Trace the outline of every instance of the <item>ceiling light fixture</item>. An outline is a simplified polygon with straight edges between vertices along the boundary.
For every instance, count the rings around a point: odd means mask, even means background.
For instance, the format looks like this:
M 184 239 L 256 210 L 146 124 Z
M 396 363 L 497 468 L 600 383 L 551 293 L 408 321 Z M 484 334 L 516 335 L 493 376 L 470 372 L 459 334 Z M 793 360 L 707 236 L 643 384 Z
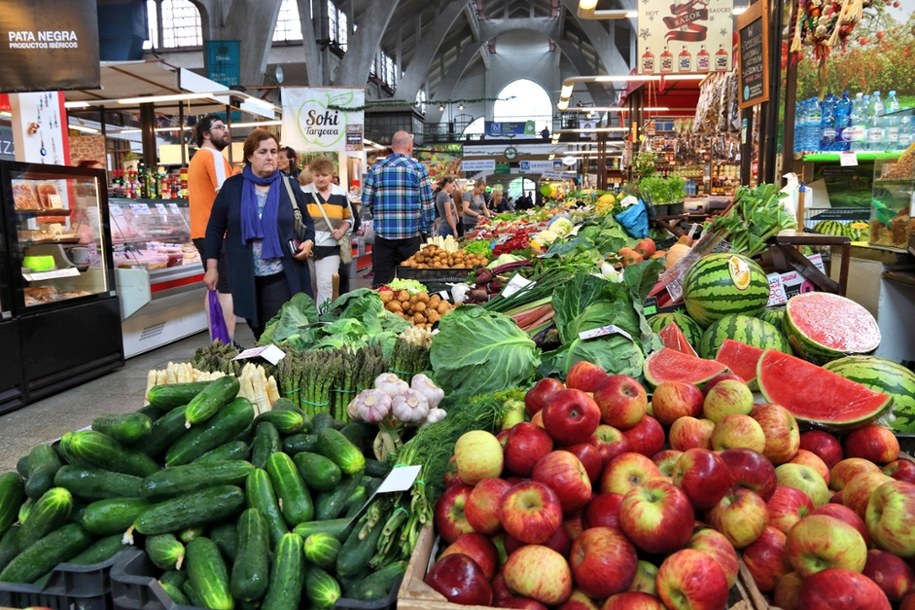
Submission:
M 597 0 L 579 0 L 579 4 L 577 14 L 580 18 L 591 20 L 621 19 L 630 18 L 638 15 L 632 15 L 633 11 L 624 9 L 604 10 L 596 10 Z
M 446 109 L 445 108 L 444 104 L 439 104 L 438 109 L 441 113 L 442 112 Z
M 463 103 L 460 103 L 458 106 L 458 110 L 462 111 L 464 110 L 464 106 Z

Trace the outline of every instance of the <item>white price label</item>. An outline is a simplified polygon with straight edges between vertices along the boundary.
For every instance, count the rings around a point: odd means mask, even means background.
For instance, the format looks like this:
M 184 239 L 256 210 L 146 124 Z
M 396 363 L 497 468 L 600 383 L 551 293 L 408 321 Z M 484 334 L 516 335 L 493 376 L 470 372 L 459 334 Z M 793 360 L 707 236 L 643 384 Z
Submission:
M 840 153 L 840 166 L 844 167 L 853 166 L 857 166 L 858 164 L 856 153 L 852 151 L 846 151 Z
M 507 298 L 529 285 L 536 283 L 525 278 L 519 274 L 515 274 L 504 288 L 502 292 L 502 296 Z
M 671 298 L 673 302 L 677 302 L 681 300 L 683 295 L 683 290 L 681 282 L 678 280 L 672 280 L 666 287 L 666 289 Z
M 162 203 L 156 203 L 156 208 L 159 214 L 163 216 L 167 216 L 168 212 L 166 205 Z
M 109 209 L 110 215 L 117 217 L 122 217 L 124 212 L 122 208 L 118 205 L 112 205 Z
M 177 204 L 173 203 L 169 203 L 168 206 L 169 211 L 173 214 L 180 214 L 180 210 Z
M 286 354 L 279 348 L 272 344 L 270 345 L 247 349 L 238 354 L 233 360 L 239 360 L 250 359 L 258 357 L 262 358 L 267 361 L 276 366 L 278 362 L 284 358 Z
M 582 331 L 579 334 L 579 339 L 583 341 L 613 334 L 618 334 L 626 338 L 627 340 L 632 341 L 632 336 L 626 331 L 615 325 L 608 325 L 603 327 Z
M 135 215 L 150 215 L 151 211 L 148 204 L 142 203 L 131 203 L 130 206 Z

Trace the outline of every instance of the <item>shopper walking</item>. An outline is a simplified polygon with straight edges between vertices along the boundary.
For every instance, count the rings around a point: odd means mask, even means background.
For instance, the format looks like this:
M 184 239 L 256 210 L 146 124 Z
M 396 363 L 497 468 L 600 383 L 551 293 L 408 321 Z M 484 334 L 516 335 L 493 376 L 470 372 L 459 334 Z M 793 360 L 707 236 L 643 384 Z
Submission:
M 280 149 L 280 154 L 277 159 L 278 169 L 293 179 L 297 179 L 300 172 L 297 153 L 291 146 L 285 146 Z
M 205 249 L 207 268 L 204 281 L 211 290 L 219 282 L 218 259 L 224 249 L 228 264 L 229 282 L 237 314 L 246 319 L 256 339 L 260 338 L 267 323 L 295 293 L 302 292 L 313 295 L 306 257 L 311 256 L 314 243 L 314 228 L 302 191 L 290 185 L 290 180 L 277 169 L 278 144 L 274 134 L 262 129 L 255 129 L 247 137 L 243 146 L 245 165 L 243 172 L 226 180 L 214 203 L 206 231 Z
M 205 272 L 207 268 L 205 253 L 205 238 L 207 226 L 215 199 L 224 182 L 232 173 L 231 166 L 221 152 L 231 143 L 231 135 L 224 121 L 216 115 L 208 115 L 199 119 L 195 125 L 194 138 L 198 149 L 190 161 L 187 174 L 191 237 L 192 241 L 199 253 Z M 236 322 L 225 257 L 220 257 L 218 261 L 219 281 L 212 289 L 216 289 L 229 337 L 234 338 Z M 204 307 L 208 314 L 208 299 L 205 298 Z
M 405 131 L 398 131 L 393 135 L 391 147 L 392 153 L 374 164 L 365 175 L 363 187 L 362 202 L 372 212 L 375 236 L 372 258 L 373 262 L 373 286 L 378 287 L 391 281 L 398 265 L 420 249 L 423 233 L 431 232 L 434 221 L 434 200 L 430 178 L 427 169 L 419 162 L 412 158 L 413 136 Z

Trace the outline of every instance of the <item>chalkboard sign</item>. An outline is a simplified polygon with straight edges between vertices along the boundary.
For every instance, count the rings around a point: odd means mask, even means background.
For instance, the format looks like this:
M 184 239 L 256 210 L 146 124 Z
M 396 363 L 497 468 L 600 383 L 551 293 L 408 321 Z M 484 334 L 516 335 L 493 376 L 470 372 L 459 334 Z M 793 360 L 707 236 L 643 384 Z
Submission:
M 737 18 L 739 35 L 738 42 L 739 68 L 738 66 L 739 106 L 743 109 L 767 101 L 769 97 L 769 34 L 767 0 L 758 0 Z

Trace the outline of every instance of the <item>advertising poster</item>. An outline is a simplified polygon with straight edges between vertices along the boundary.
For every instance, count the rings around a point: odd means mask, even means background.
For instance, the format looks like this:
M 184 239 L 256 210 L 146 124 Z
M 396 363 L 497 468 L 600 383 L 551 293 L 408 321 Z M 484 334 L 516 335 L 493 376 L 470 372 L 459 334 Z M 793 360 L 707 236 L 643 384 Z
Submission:
M 446 176 L 460 177 L 462 170 L 463 144 L 434 144 L 430 147 L 426 147 L 422 150 L 414 150 L 414 156 L 426 166 L 433 181 Z
M 364 129 L 364 90 L 360 88 L 335 88 L 282 88 L 283 112 L 283 121 L 282 126 L 283 144 L 290 146 L 300 152 L 355 151 L 362 149 Z
M 638 48 L 639 58 L 638 73 L 645 74 L 686 73 L 701 73 L 715 71 L 726 71 L 731 68 L 732 28 L 733 0 L 675 0 L 671 3 L 638 2 Z
M 66 126 L 67 120 L 63 106 L 64 96 L 59 92 L 13 94 L 9 96 L 12 113 L 15 118 L 12 122 L 13 140 L 16 160 L 37 163 L 64 165 L 70 165 L 68 133 Z

